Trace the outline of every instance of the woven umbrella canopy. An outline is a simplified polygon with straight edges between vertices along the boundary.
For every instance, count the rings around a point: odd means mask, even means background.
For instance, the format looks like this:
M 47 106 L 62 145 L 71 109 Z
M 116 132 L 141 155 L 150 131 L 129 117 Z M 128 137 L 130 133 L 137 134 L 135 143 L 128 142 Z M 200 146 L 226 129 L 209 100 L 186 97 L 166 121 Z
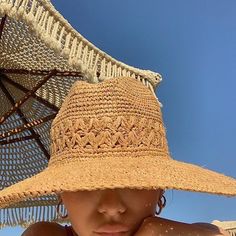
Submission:
M 72 84 L 77 80 L 84 80 L 94 84 L 118 76 L 128 76 L 138 80 L 148 87 L 155 97 L 155 89 L 162 79 L 160 74 L 148 70 L 144 70 L 133 67 L 116 60 L 96 47 L 75 30 L 55 9 L 49 1 L 45 0 L 0 0 L 0 129 L 0 190 L 34 175 L 46 168 L 50 156 L 49 143 L 49 134 L 50 126 Z M 41 197 L 37 199 L 29 199 L 0 210 L 0 227 L 20 225 L 26 227 L 31 223 L 44 220 L 45 215 L 53 221 L 58 222 L 67 222 L 66 219 L 60 219 L 55 213 L 55 209 L 58 202 L 57 196 L 50 195 Z M 62 207 L 61 211 L 66 210 Z

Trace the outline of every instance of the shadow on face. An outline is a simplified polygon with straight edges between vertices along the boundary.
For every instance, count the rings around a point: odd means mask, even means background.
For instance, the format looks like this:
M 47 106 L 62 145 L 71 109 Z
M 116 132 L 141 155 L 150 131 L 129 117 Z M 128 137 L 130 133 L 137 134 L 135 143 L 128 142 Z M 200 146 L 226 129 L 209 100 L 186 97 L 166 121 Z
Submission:
M 135 232 L 142 222 L 144 218 L 155 215 L 156 207 L 162 193 L 161 189 L 156 190 L 132 189 L 127 188 L 121 189 L 117 188 L 115 189 L 111 189 L 87 191 L 67 192 L 60 193 L 60 196 L 68 212 L 68 216 L 74 230 L 78 235 L 89 236 L 97 234 L 93 233 L 101 226 L 105 224 L 121 224 L 126 226 L 131 236 Z

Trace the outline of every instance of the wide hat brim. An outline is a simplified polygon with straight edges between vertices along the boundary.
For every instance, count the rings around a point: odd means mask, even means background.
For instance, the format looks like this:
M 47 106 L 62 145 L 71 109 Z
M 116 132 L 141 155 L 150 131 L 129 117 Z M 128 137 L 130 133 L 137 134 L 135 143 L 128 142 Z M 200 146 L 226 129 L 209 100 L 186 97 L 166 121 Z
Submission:
M 135 158 L 123 157 L 121 158 L 107 157 L 105 158 L 98 158 L 95 160 L 77 161 L 69 162 L 65 164 L 57 166 L 50 166 L 40 173 L 34 176 L 9 187 L 0 192 L 0 206 L 1 208 L 28 198 L 32 198 L 50 194 L 58 194 L 64 191 L 91 190 L 120 188 L 143 189 L 174 189 L 201 192 L 229 196 L 236 196 L 236 180 L 232 178 L 208 169 L 192 164 L 169 159 L 164 160 L 153 157 L 141 157 Z

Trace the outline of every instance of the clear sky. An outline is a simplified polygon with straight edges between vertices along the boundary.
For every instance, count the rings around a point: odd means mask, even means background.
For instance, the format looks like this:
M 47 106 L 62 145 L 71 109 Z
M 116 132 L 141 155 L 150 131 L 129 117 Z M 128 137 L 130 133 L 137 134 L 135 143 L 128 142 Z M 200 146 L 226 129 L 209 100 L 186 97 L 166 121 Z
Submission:
M 236 178 L 236 49 L 236 0 L 177 0 L 136 0 L 116 1 L 104 0 L 96 1 L 88 0 L 68 1 L 54 0 L 53 4 L 70 23 L 75 28 L 92 43 L 115 58 L 133 66 L 158 72 L 164 79 L 156 90 L 157 96 L 163 105 L 162 109 L 170 151 L 173 158 L 205 167 Z M 231 198 L 215 195 L 174 190 L 166 192 L 167 205 L 160 216 L 189 223 L 196 222 L 210 222 L 216 219 L 221 220 L 236 220 L 236 198 Z M 18 228 L 0 230 L 0 236 L 19 235 L 23 230 Z

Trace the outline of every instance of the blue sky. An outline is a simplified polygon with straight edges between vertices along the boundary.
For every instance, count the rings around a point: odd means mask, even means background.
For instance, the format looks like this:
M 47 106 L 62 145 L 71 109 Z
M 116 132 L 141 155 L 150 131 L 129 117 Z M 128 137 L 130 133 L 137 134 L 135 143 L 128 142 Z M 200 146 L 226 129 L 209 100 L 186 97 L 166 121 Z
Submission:
M 102 0 L 98 1 L 86 0 L 75 1 L 69 0 L 65 1 L 53 0 L 54 5 L 79 32 L 95 45 L 115 58 L 133 66 L 158 72 L 162 75 L 163 80 L 156 91 L 158 97 L 163 106 L 162 110 L 171 154 L 174 159 L 196 164 L 236 178 L 236 105 L 236 17 L 236 0 L 222 0 L 180 0 L 176 1 L 164 0 L 136 0 L 116 1 Z M 215 195 L 174 190 L 166 192 L 167 205 L 160 216 L 189 223 L 196 222 L 210 222 L 215 219 L 222 220 L 236 220 L 236 198 L 231 198 Z M 17 227 L 0 230 L 0 236 L 19 235 L 23 230 Z

